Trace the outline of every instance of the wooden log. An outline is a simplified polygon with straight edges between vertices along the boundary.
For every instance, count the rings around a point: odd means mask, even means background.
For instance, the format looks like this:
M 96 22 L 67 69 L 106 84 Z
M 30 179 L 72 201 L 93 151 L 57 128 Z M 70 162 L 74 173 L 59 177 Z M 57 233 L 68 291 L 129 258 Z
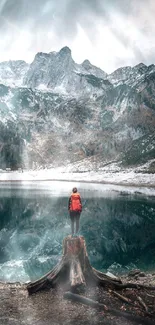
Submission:
M 67 299 L 77 302 L 87 305 L 93 308 L 97 308 L 102 310 L 105 309 L 106 311 L 106 309 L 105 305 L 102 304 L 89 298 L 83 296 L 78 294 L 73 293 L 68 291 L 69 292 L 65 292 L 63 297 L 66 299 Z

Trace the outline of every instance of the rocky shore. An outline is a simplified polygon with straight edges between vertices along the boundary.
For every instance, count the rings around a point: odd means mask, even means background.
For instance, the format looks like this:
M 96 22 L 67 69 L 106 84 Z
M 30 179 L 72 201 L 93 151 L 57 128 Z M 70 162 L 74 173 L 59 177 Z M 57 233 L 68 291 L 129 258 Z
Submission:
M 150 274 L 146 274 L 142 272 L 134 272 L 120 278 L 125 282 L 137 283 L 137 290 L 131 288 L 120 290 L 117 296 L 114 291 L 107 288 L 89 287 L 84 295 L 87 297 L 104 304 L 109 308 L 124 312 L 130 313 L 134 317 L 129 320 L 128 318 L 115 316 L 108 312 L 92 308 L 88 306 L 75 302 L 65 300 L 63 296 L 66 288 L 62 287 L 40 292 L 29 297 L 26 287 L 26 284 L 14 283 L 0 283 L 0 325 L 7 325 L 71 325 L 73 324 L 80 325 L 92 324 L 97 325 L 101 324 L 110 325 L 152 324 L 155 324 L 155 290 L 138 288 L 138 284 L 140 284 L 155 287 L 155 273 Z M 121 296 L 125 298 L 123 302 Z M 129 302 L 125 301 L 126 298 Z

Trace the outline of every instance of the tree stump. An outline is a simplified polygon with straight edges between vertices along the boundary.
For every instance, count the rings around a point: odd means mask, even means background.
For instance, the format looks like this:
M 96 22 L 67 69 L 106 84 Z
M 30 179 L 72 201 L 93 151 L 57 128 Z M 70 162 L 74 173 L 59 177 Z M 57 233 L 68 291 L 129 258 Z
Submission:
M 85 240 L 83 236 L 74 237 L 70 236 L 63 239 L 63 254 L 61 259 L 59 263 L 49 272 L 44 276 L 38 280 L 34 282 L 30 282 L 27 287 L 29 294 L 31 294 L 41 290 L 53 287 L 63 282 L 67 284 L 67 289 L 69 289 L 74 292 L 77 288 L 84 289 L 88 283 L 91 284 L 95 282 L 100 285 L 104 285 L 109 284 L 115 287 L 121 285 L 121 280 L 112 278 L 103 273 L 98 271 L 91 266 L 89 260 L 87 252 Z
M 154 318 L 154 312 L 153 305 L 148 306 L 143 299 L 139 295 L 139 290 L 144 291 L 143 289 L 148 290 L 155 290 L 155 286 L 150 286 L 137 283 L 132 283 L 130 282 L 124 283 L 119 279 L 115 277 L 111 277 L 97 270 L 91 266 L 87 253 L 85 240 L 83 236 L 76 237 L 68 236 L 63 240 L 63 254 L 59 263 L 49 272 L 40 279 L 34 282 L 30 282 L 26 287 L 30 295 L 40 290 L 51 288 L 61 285 L 64 291 L 69 290 L 71 291 L 64 294 L 64 298 L 79 302 L 101 310 L 105 313 L 109 313 L 118 317 L 124 317 L 140 324 L 152 324 L 152 320 L 146 319 L 146 317 Z M 133 310 L 133 315 L 129 312 L 124 311 L 111 308 L 111 305 L 108 306 L 102 303 L 93 300 L 89 298 L 77 293 L 82 291 L 88 287 L 96 285 L 105 287 L 108 291 L 111 295 L 116 297 L 121 300 L 120 310 L 123 307 L 122 302 L 131 305 Z M 126 288 L 135 289 L 130 291 L 131 297 L 128 297 L 129 292 Z M 122 291 L 121 294 L 116 292 L 115 289 Z M 150 306 L 152 306 L 152 310 L 150 313 Z M 138 296 L 134 293 L 137 291 Z M 150 297 L 154 297 L 151 294 Z M 137 296 L 137 302 L 135 300 Z M 127 298 L 126 295 L 126 290 L 127 292 Z

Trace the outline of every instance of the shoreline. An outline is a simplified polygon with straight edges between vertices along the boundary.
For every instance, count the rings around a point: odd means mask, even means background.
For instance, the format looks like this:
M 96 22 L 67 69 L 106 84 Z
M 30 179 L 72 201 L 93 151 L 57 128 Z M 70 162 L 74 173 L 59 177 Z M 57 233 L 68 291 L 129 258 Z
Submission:
M 147 305 L 141 305 L 135 294 L 135 289 L 125 290 L 121 293 L 128 303 L 122 300 L 111 291 L 103 287 L 93 286 L 87 286 L 84 296 L 89 299 L 100 302 L 110 308 L 118 311 L 115 316 L 109 312 L 98 310 L 86 305 L 64 299 L 64 294 L 66 291 L 65 286 L 63 286 L 49 290 L 45 290 L 29 296 L 25 285 L 18 283 L 4 283 L 0 282 L 0 291 L 1 295 L 0 308 L 0 317 L 1 325 L 9 324 L 10 325 L 29 325 L 27 324 L 36 325 L 48 325 L 52 324 L 57 325 L 68 324 L 70 325 L 75 323 L 78 325 L 86 324 L 103 325 L 117 325 L 115 324 L 124 325 L 132 325 L 135 321 L 135 317 L 137 317 L 137 324 L 154 324 L 154 305 L 152 299 L 154 296 L 154 290 L 149 290 L 149 292 L 142 288 L 138 288 L 138 297 L 141 297 L 141 301 Z M 154 286 L 155 275 L 151 274 L 137 279 L 133 278 L 132 279 L 127 276 L 121 278 L 123 283 L 127 282 L 145 285 Z M 125 311 L 131 315 L 130 319 L 122 315 L 117 316 L 120 311 Z M 146 314 L 145 306 L 149 306 L 149 310 L 150 314 Z
M 58 179 L 0 179 L 0 184 L 3 183 L 19 183 L 38 182 L 76 182 L 97 184 L 114 185 L 118 186 L 135 187 L 140 187 L 145 188 L 143 187 L 150 188 L 154 188 L 155 190 L 155 184 L 142 183 L 138 184 L 140 183 L 127 182 L 129 183 L 121 182 L 117 182 L 103 181 L 93 180 L 73 179 L 69 179 L 65 178 L 61 179 L 57 178 Z
M 118 170 L 114 168 L 106 170 L 100 170 L 96 171 L 92 170 L 78 170 L 75 172 L 69 169 L 57 167 L 59 168 L 42 169 L 38 170 L 26 170 L 22 172 L 20 171 L 5 171 L 0 173 L 0 184 L 5 183 L 16 183 L 20 184 L 24 183 L 26 184 L 32 182 L 32 183 L 47 182 L 79 182 L 88 184 L 93 183 L 91 184 L 109 185 L 131 187 L 137 187 L 155 189 L 155 174 L 151 173 L 140 172 L 136 169 Z

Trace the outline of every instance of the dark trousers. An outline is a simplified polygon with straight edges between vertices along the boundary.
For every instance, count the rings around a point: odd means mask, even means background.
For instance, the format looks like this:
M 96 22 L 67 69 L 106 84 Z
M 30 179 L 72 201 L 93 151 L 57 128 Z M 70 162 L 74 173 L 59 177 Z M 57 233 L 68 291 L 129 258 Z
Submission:
M 72 235 L 75 233 L 77 233 L 79 229 L 79 224 L 80 216 L 81 212 L 79 211 L 70 211 L 71 227 Z M 74 229 L 76 227 L 75 231 L 74 233 Z

